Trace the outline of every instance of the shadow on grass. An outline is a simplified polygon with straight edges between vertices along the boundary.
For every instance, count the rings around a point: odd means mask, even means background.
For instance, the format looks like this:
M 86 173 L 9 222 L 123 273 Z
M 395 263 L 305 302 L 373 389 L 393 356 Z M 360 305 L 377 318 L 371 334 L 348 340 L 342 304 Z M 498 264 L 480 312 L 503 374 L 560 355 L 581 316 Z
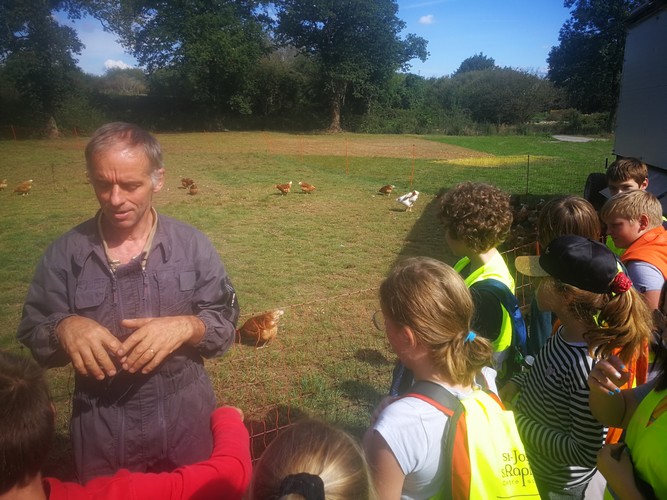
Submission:
M 373 349 L 359 349 L 355 354 L 355 358 L 359 361 L 367 363 L 373 366 L 391 365 L 391 361 L 389 361 L 385 355 L 377 350 Z
M 438 194 L 429 200 L 425 195 L 419 198 L 428 202 L 420 217 L 416 218 L 415 223 L 405 239 L 403 246 L 396 259 L 395 263 L 406 257 L 423 256 L 434 258 L 440 260 L 449 264 L 453 264 L 454 258 L 447 247 L 444 238 L 444 234 L 442 226 L 437 218 L 438 197 L 446 190 L 443 187 Z M 399 208 L 394 210 L 398 212 L 403 212 L 406 217 L 414 216 L 416 212 L 407 212 Z

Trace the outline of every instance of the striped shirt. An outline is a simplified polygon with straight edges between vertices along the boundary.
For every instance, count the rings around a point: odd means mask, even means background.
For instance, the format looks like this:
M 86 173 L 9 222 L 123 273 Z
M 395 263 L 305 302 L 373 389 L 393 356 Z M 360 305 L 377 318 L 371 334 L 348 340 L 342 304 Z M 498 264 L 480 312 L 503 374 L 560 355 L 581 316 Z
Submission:
M 588 405 L 589 391 L 587 379 L 593 365 L 593 360 L 588 354 L 588 346 L 584 343 L 567 343 L 561 336 L 562 327 L 547 342 L 538 355 L 534 365 L 527 373 L 523 373 L 514 379 L 521 388 L 516 405 L 516 423 L 534 473 L 539 482 L 556 490 L 585 484 L 594 475 L 597 453 L 604 441 L 607 429 L 594 418 Z

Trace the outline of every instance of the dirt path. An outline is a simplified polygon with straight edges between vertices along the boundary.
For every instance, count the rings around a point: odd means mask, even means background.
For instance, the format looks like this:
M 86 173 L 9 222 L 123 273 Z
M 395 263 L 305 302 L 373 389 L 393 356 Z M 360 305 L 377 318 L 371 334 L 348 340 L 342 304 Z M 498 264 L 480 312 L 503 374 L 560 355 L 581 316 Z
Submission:
M 441 160 L 488 156 L 492 155 L 460 147 L 427 140 L 418 136 L 402 135 L 346 134 L 292 134 L 269 132 L 224 132 L 205 134 L 210 143 L 207 147 L 221 153 L 246 153 L 253 152 L 283 155 L 324 156 L 376 157 L 395 158 L 412 158 Z M 160 134 L 160 140 L 167 150 L 171 147 L 187 150 L 189 146 L 186 134 Z M 197 147 L 201 148 L 201 141 L 197 141 Z

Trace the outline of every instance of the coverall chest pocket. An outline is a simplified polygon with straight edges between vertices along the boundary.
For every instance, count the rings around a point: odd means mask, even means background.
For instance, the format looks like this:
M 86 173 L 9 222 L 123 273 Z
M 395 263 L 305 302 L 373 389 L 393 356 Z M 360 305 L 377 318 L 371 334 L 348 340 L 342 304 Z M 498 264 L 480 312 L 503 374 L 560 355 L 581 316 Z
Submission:
M 76 283 L 75 298 L 75 307 L 77 312 L 83 312 L 93 310 L 97 310 L 103 303 L 107 294 L 107 290 L 110 285 L 108 279 L 97 279 L 93 280 L 81 280 Z
M 160 305 L 160 316 L 188 315 L 193 314 L 193 304 L 192 302 L 196 287 L 197 275 L 196 271 L 183 271 L 173 270 L 171 271 L 164 271 L 157 274 Z

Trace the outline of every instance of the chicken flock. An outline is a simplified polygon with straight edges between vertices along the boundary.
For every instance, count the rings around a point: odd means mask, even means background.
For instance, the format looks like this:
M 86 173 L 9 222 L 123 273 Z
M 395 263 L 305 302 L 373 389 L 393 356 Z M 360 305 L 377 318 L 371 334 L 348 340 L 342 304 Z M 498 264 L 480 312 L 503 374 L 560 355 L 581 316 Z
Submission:
M 19 195 L 23 196 L 27 196 L 31 190 L 33 186 L 33 180 L 29 179 L 20 183 L 14 187 L 13 192 Z M 8 179 L 5 178 L 0 181 L 0 191 L 4 191 L 8 186 Z
M 282 195 L 286 195 L 290 193 L 293 182 L 290 181 L 286 183 L 276 184 L 275 187 Z M 315 191 L 315 186 L 306 182 L 300 181 L 299 180 L 298 184 L 303 194 L 309 194 Z

